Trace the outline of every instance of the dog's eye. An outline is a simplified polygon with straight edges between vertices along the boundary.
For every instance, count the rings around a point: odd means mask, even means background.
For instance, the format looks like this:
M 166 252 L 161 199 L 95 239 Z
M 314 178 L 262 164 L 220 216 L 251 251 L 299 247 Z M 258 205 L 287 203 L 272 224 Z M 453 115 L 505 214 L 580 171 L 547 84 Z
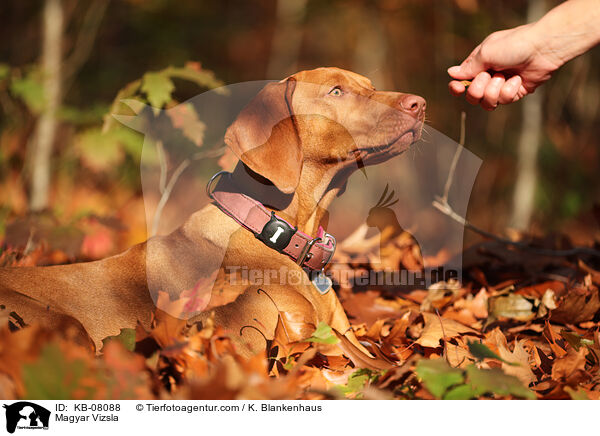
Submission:
M 329 91 L 329 95 L 335 96 L 338 97 L 343 95 L 343 92 L 339 86 L 337 86 L 335 87 Z

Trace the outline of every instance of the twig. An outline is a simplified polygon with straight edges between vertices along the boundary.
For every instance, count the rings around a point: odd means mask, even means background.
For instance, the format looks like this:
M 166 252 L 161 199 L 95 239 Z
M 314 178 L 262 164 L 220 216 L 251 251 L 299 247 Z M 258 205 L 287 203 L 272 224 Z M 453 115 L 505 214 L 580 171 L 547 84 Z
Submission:
M 589 247 L 576 247 L 564 250 L 546 249 L 539 247 L 534 247 L 529 244 L 500 237 L 492 233 L 486 231 L 475 226 L 456 213 L 448 204 L 441 204 L 436 200 L 431 204 L 443 213 L 461 224 L 466 228 L 485 237 L 496 241 L 505 245 L 509 245 L 527 251 L 537 254 L 548 256 L 559 257 L 578 255 L 588 255 L 596 257 L 600 257 L 600 251 Z
M 159 189 L 161 193 L 161 197 L 158 204 L 153 218 L 153 222 L 150 236 L 155 236 L 157 233 L 163 209 L 168 201 L 176 183 L 181 175 L 192 162 L 204 158 L 212 158 L 221 155 L 225 149 L 225 147 L 196 153 L 190 158 L 186 159 L 180 163 L 171 176 L 171 177 L 165 187 L 164 185 L 163 176 L 166 181 L 167 176 L 166 163 L 166 156 L 162 144 L 159 140 L 156 147 L 160 150 L 162 149 L 164 164 L 164 171 L 163 168 L 163 163 L 160 157 L 161 151 L 159 151 L 159 159 L 161 167 L 161 172 L 159 185 Z
M 157 232 L 162 212 L 168 200 L 177 181 L 183 172 L 189 165 L 192 161 L 190 159 L 186 159 L 182 161 L 173 173 L 169 181 L 162 194 L 159 202 L 153 219 L 153 223 L 151 231 L 151 236 L 155 236 Z
M 459 146 L 456 150 L 450 167 L 448 177 L 444 187 L 444 193 L 442 197 L 441 201 L 446 204 L 448 203 L 448 197 L 450 188 L 452 184 L 457 164 L 465 144 L 466 130 L 466 114 L 463 110 L 461 113 L 461 128 L 460 133 Z
M 463 217 L 454 211 L 448 202 L 448 193 L 454 177 L 458 160 L 464 146 L 465 138 L 465 126 L 466 114 L 462 111 L 461 118 L 461 125 L 460 142 L 452 161 L 442 197 L 436 196 L 432 204 L 438 210 L 462 225 L 466 228 L 487 238 L 494 240 L 503 244 L 513 246 L 520 249 L 542 255 L 561 257 L 586 254 L 591 256 L 600 257 L 600 251 L 589 247 L 576 247 L 565 250 L 560 250 L 546 249 L 538 247 L 533 247 L 528 244 L 503 238 L 474 226 Z
M 164 148 L 162 141 L 158 140 L 156 143 L 157 151 L 157 155 L 159 163 L 160 168 L 159 183 L 159 190 L 162 196 L 165 190 L 167 181 L 167 171 L 168 173 L 167 167 L 166 156 Z
M 82 66 L 87 60 L 90 54 L 100 25 L 110 0 L 95 0 L 89 7 L 86 12 L 73 49 L 70 55 L 64 62 L 64 74 L 65 88 L 68 88 L 73 78 Z

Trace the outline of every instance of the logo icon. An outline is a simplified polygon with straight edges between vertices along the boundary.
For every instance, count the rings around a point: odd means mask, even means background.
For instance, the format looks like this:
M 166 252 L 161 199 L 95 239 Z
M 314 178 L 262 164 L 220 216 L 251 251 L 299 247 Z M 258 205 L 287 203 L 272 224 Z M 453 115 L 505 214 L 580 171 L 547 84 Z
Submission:
M 280 235 L 280 234 L 284 232 L 284 229 L 281 227 L 277 227 L 277 229 L 275 233 L 269 240 L 273 243 L 277 243 L 277 240 Z
M 2 405 L 6 410 L 6 428 L 9 433 L 14 433 L 16 429 L 48 429 L 51 412 L 45 408 L 34 403 L 25 401 L 21 401 L 8 405 Z

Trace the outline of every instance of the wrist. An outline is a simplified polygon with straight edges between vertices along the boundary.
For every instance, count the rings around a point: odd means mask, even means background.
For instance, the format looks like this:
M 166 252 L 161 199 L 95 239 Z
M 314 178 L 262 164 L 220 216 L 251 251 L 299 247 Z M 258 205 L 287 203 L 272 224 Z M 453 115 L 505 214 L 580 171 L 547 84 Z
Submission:
M 542 59 L 555 70 L 561 67 L 575 56 L 570 53 L 570 47 L 560 44 L 560 38 L 556 38 L 552 30 L 543 19 L 535 22 L 528 24 L 527 37 L 534 48 L 535 55 Z
M 550 11 L 538 21 L 531 24 L 531 34 L 536 43 L 537 50 L 542 57 L 559 67 L 588 50 L 600 42 L 600 27 L 598 23 L 600 19 L 600 0 L 569 0 L 561 4 Z

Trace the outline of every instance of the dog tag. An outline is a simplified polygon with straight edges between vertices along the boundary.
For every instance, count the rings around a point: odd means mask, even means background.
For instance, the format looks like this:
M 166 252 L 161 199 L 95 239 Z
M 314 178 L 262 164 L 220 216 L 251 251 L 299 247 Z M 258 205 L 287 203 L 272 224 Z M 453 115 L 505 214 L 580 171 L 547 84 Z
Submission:
M 332 280 L 322 271 L 317 272 L 319 273 L 313 274 L 312 283 L 318 291 L 322 295 L 326 294 L 332 287 Z

